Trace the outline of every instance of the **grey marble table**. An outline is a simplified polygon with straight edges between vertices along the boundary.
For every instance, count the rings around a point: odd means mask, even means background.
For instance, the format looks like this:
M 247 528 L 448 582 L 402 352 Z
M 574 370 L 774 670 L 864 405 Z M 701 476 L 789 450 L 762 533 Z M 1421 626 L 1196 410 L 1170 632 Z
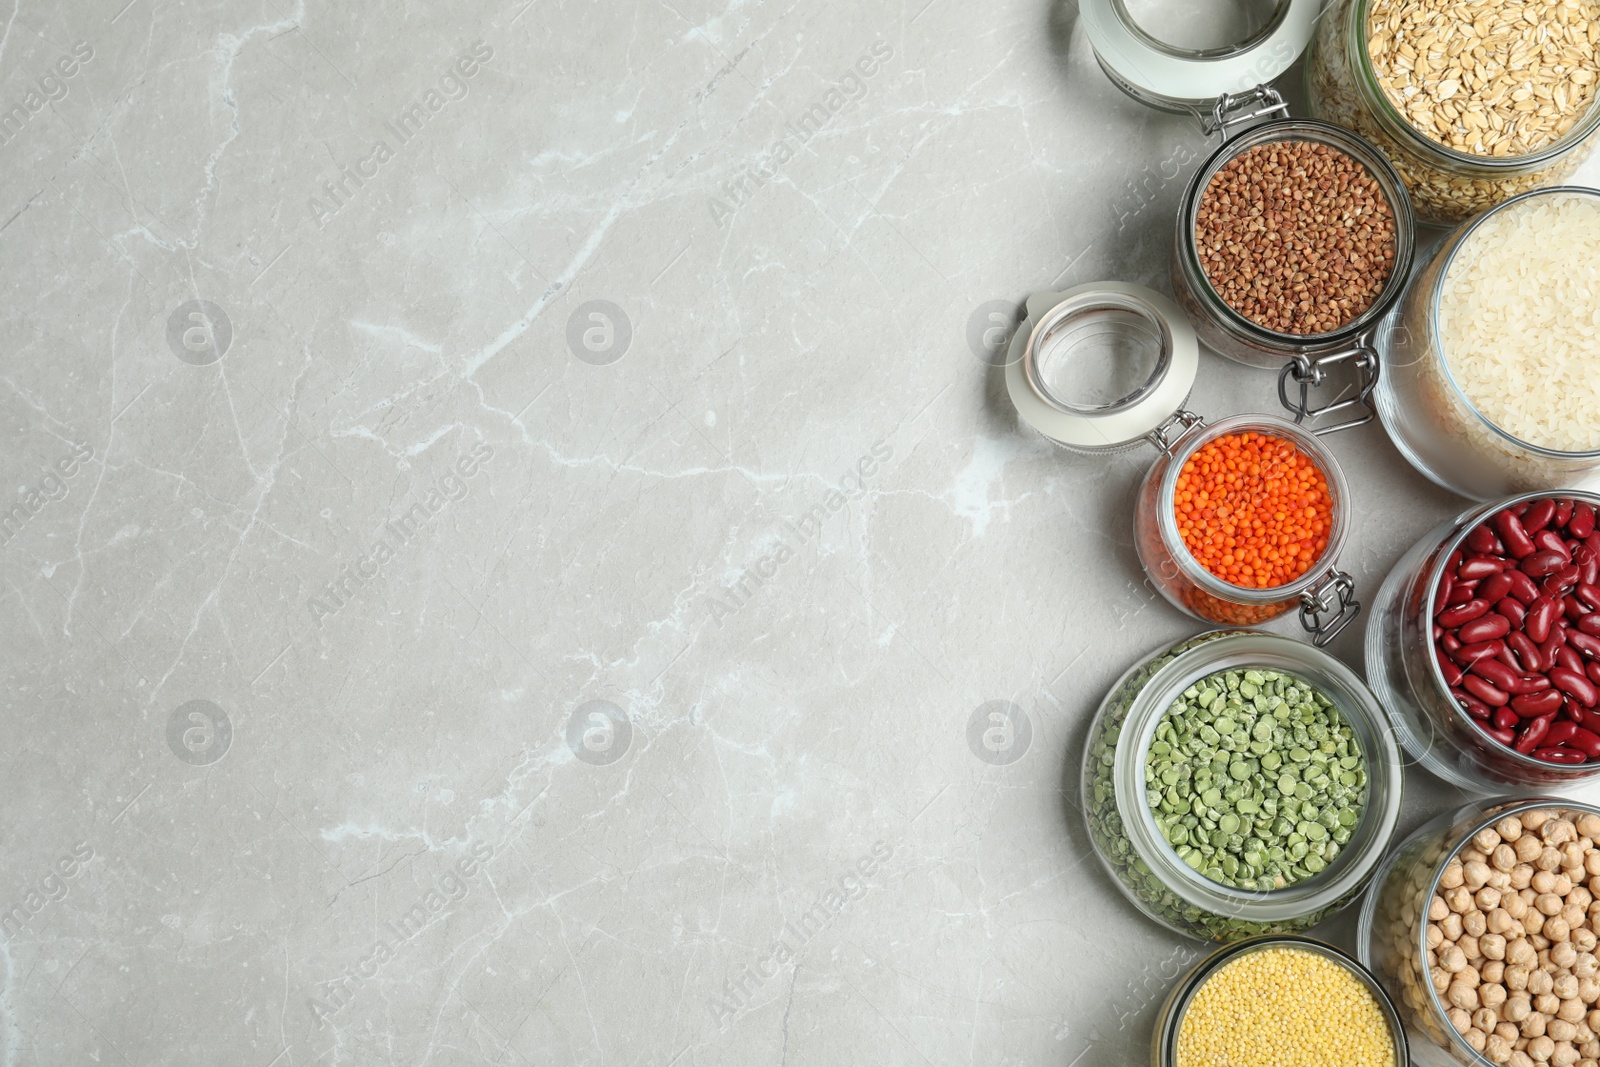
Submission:
M 1201 627 L 1152 597 L 1130 545 L 1132 493 L 1149 457 L 1073 458 L 1021 428 L 980 340 L 989 316 L 1036 290 L 1116 277 L 1165 289 L 1172 211 L 1207 142 L 1189 123 L 1132 104 L 1098 70 L 1070 4 L 464 1 L 455 5 L 11 0 L 0 5 L 0 420 L 8 511 L 0 560 L 4 834 L 0 865 L 0 1064 L 1118 1064 L 1142 1060 L 1156 1004 L 1197 949 L 1138 916 L 1094 863 L 1075 801 L 1086 720 L 1111 680 L 1146 652 Z M 1333 438 L 1359 508 L 1346 563 L 1369 593 L 1407 545 L 1463 503 L 1432 487 L 1370 426 Z M 1273 378 L 1205 354 L 1193 405 L 1210 414 L 1274 407 Z M 990 700 L 1018 707 L 1028 740 L 1008 763 L 968 746 L 968 722 Z M 1455 795 L 1413 773 L 1406 828 Z M 1333 647 L 1357 663 L 1358 632 Z M 1349 912 L 1328 933 L 1350 945 Z

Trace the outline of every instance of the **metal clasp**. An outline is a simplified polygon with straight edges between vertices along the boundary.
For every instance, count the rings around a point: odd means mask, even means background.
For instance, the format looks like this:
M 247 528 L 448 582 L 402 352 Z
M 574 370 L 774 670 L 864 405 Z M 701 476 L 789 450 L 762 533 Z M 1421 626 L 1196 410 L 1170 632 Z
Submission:
M 1330 642 L 1360 613 L 1361 605 L 1355 596 L 1355 580 L 1347 573 L 1330 568 L 1323 578 L 1301 596 L 1300 618 L 1303 628 L 1312 635 L 1312 644 L 1321 648 Z M 1337 612 L 1330 618 L 1324 618 L 1329 612 Z
M 1318 436 L 1365 424 L 1375 418 L 1370 399 L 1378 379 L 1378 353 L 1370 344 L 1363 342 L 1349 349 L 1322 355 L 1312 359 L 1303 354 L 1296 354 L 1284 365 L 1279 375 L 1278 390 L 1282 406 L 1293 414 L 1295 424 L 1353 407 L 1360 409 L 1360 416 L 1316 428 L 1310 431 Z M 1357 377 L 1357 395 L 1313 408 L 1310 399 L 1310 390 L 1324 385 L 1328 369 L 1346 361 L 1353 361 Z M 1299 401 L 1290 400 L 1288 385 L 1291 378 L 1299 385 Z
M 1288 117 L 1289 105 L 1276 90 L 1265 85 L 1261 85 L 1242 93 L 1225 93 L 1218 97 L 1209 114 L 1198 113 L 1201 129 L 1208 136 L 1221 133 L 1225 138 L 1227 129 L 1271 116 Z M 1238 113 L 1240 109 L 1256 105 L 1254 110 Z
M 1174 448 L 1193 429 L 1203 424 L 1204 420 L 1199 414 L 1181 408 L 1144 437 L 1152 443 L 1165 455 L 1171 455 Z

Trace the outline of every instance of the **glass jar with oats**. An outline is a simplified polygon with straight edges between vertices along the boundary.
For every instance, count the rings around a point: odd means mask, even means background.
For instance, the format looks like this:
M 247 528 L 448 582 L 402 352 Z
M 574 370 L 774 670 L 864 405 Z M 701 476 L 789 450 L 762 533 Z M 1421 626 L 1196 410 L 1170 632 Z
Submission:
M 1315 31 L 1305 71 L 1313 116 L 1355 129 L 1376 144 L 1399 171 L 1410 193 L 1419 222 L 1454 226 L 1518 194 L 1566 181 L 1589 154 L 1600 119 L 1600 0 L 1335 0 Z
M 1445 488 L 1477 500 L 1584 485 L 1600 467 L 1600 190 L 1561 186 L 1516 196 L 1452 232 L 1411 282 L 1384 347 L 1374 401 L 1381 421 L 1397 449 L 1422 473 Z

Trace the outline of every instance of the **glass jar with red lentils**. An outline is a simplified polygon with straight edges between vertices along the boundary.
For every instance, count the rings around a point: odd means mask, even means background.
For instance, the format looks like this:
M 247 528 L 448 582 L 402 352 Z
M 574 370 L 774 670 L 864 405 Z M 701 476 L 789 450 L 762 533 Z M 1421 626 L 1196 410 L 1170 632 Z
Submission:
M 1480 795 L 1533 785 L 1547 792 L 1568 792 L 1600 777 L 1600 494 L 1564 490 L 1525 494 L 1474 506 L 1425 536 L 1396 563 L 1378 593 L 1365 636 L 1366 674 L 1374 691 L 1389 710 L 1400 740 L 1412 757 L 1436 775 L 1466 791 Z
M 1302 625 L 1318 646 L 1331 641 L 1360 611 L 1353 579 L 1336 565 L 1349 525 L 1349 492 L 1337 460 L 1315 433 L 1279 415 L 1241 414 L 1210 423 L 1184 407 L 1199 366 L 1197 334 L 1174 302 L 1148 289 L 1122 283 L 1097 283 L 1061 293 L 1036 294 L 1028 300 L 1028 319 L 1014 339 L 1006 371 L 1009 393 L 1022 419 L 1049 440 L 1076 453 L 1102 454 L 1149 443 L 1160 453 L 1142 480 L 1135 511 L 1135 545 L 1151 584 L 1172 604 L 1197 619 L 1230 626 L 1254 626 L 1298 609 Z
M 1407 188 L 1389 159 L 1361 134 L 1340 125 L 1290 117 L 1288 104 L 1270 83 L 1288 70 L 1314 36 L 1320 11 L 1320 0 L 1267 0 L 1261 3 L 1196 2 L 1177 6 L 1142 0 L 1080 0 L 1081 19 L 1100 66 L 1115 87 L 1150 108 L 1194 116 L 1205 133 L 1222 139 L 1193 175 L 1180 206 L 1170 264 L 1173 292 L 1202 341 L 1228 359 L 1279 372 L 1278 395 L 1297 420 L 1342 427 L 1372 420 L 1370 397 L 1379 377 L 1378 336 L 1385 317 L 1402 296 L 1415 252 L 1415 219 Z

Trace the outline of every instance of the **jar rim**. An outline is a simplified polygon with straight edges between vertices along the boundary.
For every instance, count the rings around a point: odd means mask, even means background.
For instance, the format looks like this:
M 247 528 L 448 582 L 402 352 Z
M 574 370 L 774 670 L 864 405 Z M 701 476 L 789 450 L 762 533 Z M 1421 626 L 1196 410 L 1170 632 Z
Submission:
M 1319 352 L 1344 345 L 1379 323 L 1395 307 L 1407 289 L 1415 254 L 1416 219 L 1408 190 L 1395 167 L 1370 141 L 1350 129 L 1315 119 L 1283 118 L 1263 122 L 1223 142 L 1200 166 L 1190 180 L 1177 214 L 1177 245 L 1190 286 L 1201 298 L 1210 317 L 1230 332 L 1255 345 L 1285 354 Z M 1205 190 L 1216 173 L 1244 152 L 1263 143 L 1309 141 L 1326 145 L 1353 157 L 1378 183 L 1394 217 L 1395 245 L 1389 276 L 1382 291 L 1367 309 L 1337 329 L 1316 334 L 1287 334 L 1264 327 L 1231 308 L 1216 290 L 1199 259 L 1197 234 L 1198 210 Z
M 1223 968 L 1244 956 L 1273 949 L 1290 948 L 1315 953 L 1341 966 L 1366 988 L 1380 1008 L 1394 1046 L 1396 1067 L 1403 1067 L 1410 1062 L 1409 1039 L 1397 1007 L 1375 974 L 1355 956 L 1321 940 L 1301 935 L 1270 934 L 1245 939 L 1219 949 L 1202 960 L 1176 984 L 1163 1007 L 1157 1023 L 1155 1057 L 1156 1067 L 1174 1067 L 1178 1042 L 1188 1010 L 1197 994 Z
M 1156 38 L 1137 21 L 1127 9 L 1125 0 L 1112 0 L 1112 11 L 1120 23 L 1142 43 L 1164 54 L 1186 60 L 1216 60 L 1240 55 L 1258 46 L 1275 32 L 1286 19 L 1292 6 L 1288 0 L 1275 0 L 1275 12 L 1260 28 L 1234 44 L 1202 49 L 1195 49 L 1174 45 Z
M 1300 597 L 1336 567 L 1350 529 L 1349 487 L 1337 459 L 1319 437 L 1293 422 L 1278 415 L 1243 413 L 1204 424 L 1182 437 L 1171 453 L 1158 492 L 1157 519 L 1160 534 L 1169 554 L 1188 580 L 1213 597 L 1250 605 L 1268 605 Z M 1201 447 L 1225 433 L 1260 427 L 1264 432 L 1288 439 L 1313 460 L 1326 478 L 1332 498 L 1332 524 L 1326 548 L 1302 575 L 1287 583 L 1263 589 L 1240 586 L 1224 581 L 1202 566 L 1189 549 L 1177 526 L 1175 507 L 1176 482 L 1187 460 Z
M 1293 638 L 1247 629 L 1211 631 L 1221 636 L 1180 653 L 1150 677 L 1132 701 L 1120 727 L 1113 771 L 1115 799 L 1129 843 L 1168 889 L 1191 906 L 1247 922 L 1287 922 L 1318 911 L 1359 890 L 1379 864 L 1398 820 L 1403 784 L 1399 753 L 1383 710 L 1361 679 L 1332 655 Z M 1146 798 L 1144 768 L 1149 746 L 1174 697 L 1199 680 L 1221 671 L 1251 667 L 1281 670 L 1313 684 L 1327 696 L 1356 733 L 1367 764 L 1367 800 L 1348 844 L 1323 872 L 1286 888 L 1260 891 L 1236 889 L 1214 882 L 1185 863 L 1155 827 Z
M 1476 527 L 1501 510 L 1524 502 L 1562 498 L 1586 501 L 1600 507 L 1600 494 L 1576 489 L 1534 491 L 1477 505 L 1467 510 L 1460 519 L 1461 527 L 1437 550 L 1423 591 L 1428 624 L 1432 624 L 1437 593 L 1450 557 Z M 1543 784 L 1559 786 L 1589 779 L 1600 773 L 1600 761 L 1566 768 L 1567 774 L 1557 777 L 1563 768 L 1517 752 L 1488 735 L 1481 724 L 1457 705 L 1444 676 L 1437 654 L 1428 655 L 1429 673 L 1439 695 L 1454 717 L 1468 724 L 1472 737 L 1481 744 L 1492 749 L 1496 755 L 1509 758 L 1513 765 L 1539 772 L 1543 776 Z
M 1501 202 L 1463 225 L 1449 238 L 1450 242 L 1427 300 L 1428 323 L 1432 344 L 1445 379 L 1457 398 L 1485 428 L 1508 443 L 1542 458 L 1561 460 L 1600 459 L 1600 448 L 1583 451 L 1561 451 L 1524 441 L 1502 428 L 1482 413 L 1474 402 L 1466 395 L 1451 366 L 1440 337 L 1440 314 L 1443 292 L 1457 257 L 1469 242 L 1480 226 L 1501 212 L 1535 198 L 1555 196 L 1577 196 L 1595 201 L 1600 207 L 1600 190 L 1586 187 L 1562 185 L 1530 190 Z
M 1374 0 L 1359 0 L 1350 6 L 1347 33 L 1353 35 L 1355 47 L 1345 49 L 1356 57 L 1352 67 L 1358 91 L 1385 131 L 1404 140 L 1407 147 L 1426 157 L 1444 160 L 1458 171 L 1481 170 L 1483 176 L 1502 178 L 1517 173 L 1531 172 L 1564 156 L 1581 145 L 1600 125 L 1600 91 L 1592 98 L 1583 116 L 1565 135 L 1538 151 L 1514 157 L 1494 157 L 1460 152 L 1431 139 L 1419 131 L 1394 107 L 1378 83 L 1369 48 L 1368 17 Z

